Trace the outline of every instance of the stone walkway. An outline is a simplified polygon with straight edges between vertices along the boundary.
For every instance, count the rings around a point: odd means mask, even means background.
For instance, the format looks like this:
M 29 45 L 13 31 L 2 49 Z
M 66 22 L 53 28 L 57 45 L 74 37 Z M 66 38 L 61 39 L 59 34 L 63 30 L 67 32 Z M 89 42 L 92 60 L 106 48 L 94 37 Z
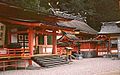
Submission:
M 74 61 L 69 64 L 67 64 L 59 66 L 52 68 L 41 68 L 34 70 L 11 70 L 3 72 L 0 72 L 0 75 L 120 75 L 120 60 L 112 60 L 109 58 L 88 58 L 90 59 L 86 58 L 88 59 L 76 60 L 72 60 Z

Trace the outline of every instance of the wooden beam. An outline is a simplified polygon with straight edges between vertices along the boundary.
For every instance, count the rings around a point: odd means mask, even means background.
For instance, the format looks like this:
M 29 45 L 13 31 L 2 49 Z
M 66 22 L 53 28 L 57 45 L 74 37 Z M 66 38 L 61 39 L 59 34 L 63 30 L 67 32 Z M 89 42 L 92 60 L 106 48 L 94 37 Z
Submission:
M 30 26 L 41 26 L 43 24 L 41 23 L 35 23 L 23 22 L 13 20 L 9 19 L 1 18 L 0 16 L 0 21 L 4 22 L 8 22 L 8 23 L 21 25 Z
M 28 31 L 18 31 L 16 32 L 11 32 L 11 34 L 19 34 L 24 33 L 28 33 Z
M 41 34 L 52 35 L 58 35 L 57 33 L 53 34 L 55 33 L 51 32 L 43 31 L 45 32 L 41 31 L 36 31 L 36 33 Z
M 74 29 L 73 28 L 61 27 L 60 27 L 56 25 L 57 26 L 45 24 L 43 23 L 38 23 L 40 22 L 36 23 L 26 22 L 18 21 L 9 19 L 1 18 L 0 16 L 0 21 L 3 22 L 7 22 L 12 24 L 16 24 L 26 26 L 39 27 L 46 29 L 58 30 L 62 30 L 73 31 Z

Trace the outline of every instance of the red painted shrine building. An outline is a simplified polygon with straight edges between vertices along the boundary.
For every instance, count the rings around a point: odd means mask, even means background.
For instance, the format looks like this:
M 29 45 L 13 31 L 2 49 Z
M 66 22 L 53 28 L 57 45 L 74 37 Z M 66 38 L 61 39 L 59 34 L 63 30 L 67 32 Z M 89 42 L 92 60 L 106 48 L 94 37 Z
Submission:
M 98 47 L 99 48 L 97 48 L 100 55 L 106 54 L 110 53 L 109 54 L 113 53 L 111 54 L 117 54 L 119 51 L 119 44 L 120 30 L 119 25 L 114 22 L 107 22 L 103 23 L 103 25 L 101 27 L 101 29 L 99 33 L 97 34 L 99 34 L 97 38 L 99 40 L 101 40 L 101 42 L 99 42 Z
M 81 21 L 68 19 L 55 16 L 42 13 L 36 14 L 38 13 L 29 10 L 14 6 L 12 6 L 12 5 L 0 2 L 0 42 L 0 62 L 2 59 L 11 58 L 21 58 L 26 60 L 29 61 L 29 65 L 33 64 L 32 63 L 31 59 L 29 58 L 36 54 L 63 54 L 61 53 L 65 50 L 63 49 L 59 49 L 62 48 L 58 45 L 57 47 L 57 37 L 62 35 L 61 32 L 62 31 L 66 32 L 68 34 L 61 36 L 62 42 L 68 42 L 68 41 L 72 42 L 71 48 L 72 46 L 73 48 L 73 52 L 78 51 L 78 46 L 75 44 L 77 40 L 78 41 L 80 42 L 80 50 L 83 51 L 94 51 L 96 47 L 95 48 L 96 44 L 97 41 L 93 39 L 96 37 L 97 31 L 96 31 L 87 25 L 85 22 Z M 4 62 L 9 62 L 8 60 Z M 13 61 L 17 61 L 19 60 L 15 60 Z M 20 45 L 20 49 L 19 47 Z M 22 61 L 24 61 L 23 59 Z
M 56 38 L 58 34 L 59 34 L 61 30 L 66 31 L 74 32 L 73 31 L 75 30 L 79 32 L 81 32 L 77 35 L 84 33 L 82 34 L 89 34 L 93 33 L 96 34 L 96 31 L 89 27 L 88 25 L 81 21 L 67 19 L 54 16 L 45 14 L 37 14 L 34 12 L 28 11 L 30 10 L 23 9 L 19 7 L 13 6 L 9 4 L 6 4 L 1 2 L 0 5 L 0 16 L 1 28 L 4 28 L 3 31 L 1 30 L 2 33 L 1 36 L 5 35 L 3 38 L 5 37 L 5 39 L 1 39 L 2 45 L 1 43 L 1 47 L 5 48 L 11 43 L 19 43 L 25 51 L 31 54 L 29 55 L 33 55 L 33 50 L 36 53 L 40 54 L 47 53 L 52 53 L 56 54 L 57 53 Z M 37 48 L 37 52 L 36 50 Z M 80 25 L 82 26 L 79 26 Z
M 73 31 L 74 28 L 72 27 L 62 26 L 56 23 L 64 21 L 70 21 L 70 20 L 54 16 L 46 14 L 36 14 L 36 13 L 29 10 L 20 8 L 21 7 L 12 6 L 12 5 L 0 2 L 0 37 L 0 62 L 12 62 L 6 58 L 12 59 L 17 58 L 29 60 L 29 65 L 33 64 L 32 63 L 32 61 L 28 59 L 35 54 L 49 54 L 47 53 L 53 54 L 57 54 L 57 39 L 56 41 L 57 36 L 60 32 L 62 30 L 69 31 Z M 4 66 L 1 67 L 7 67 L 8 65 Z M 11 60 L 14 61 L 19 61 L 17 60 Z M 5 61 L 2 60 L 5 59 Z
M 58 52 L 61 54 L 66 54 L 65 49 L 65 47 L 70 46 L 68 47 L 72 47 L 72 52 L 75 53 L 77 53 L 80 49 L 81 52 L 85 52 L 85 53 L 93 51 L 96 51 L 96 48 L 97 44 L 96 46 L 97 40 L 93 39 L 97 36 L 97 31 L 96 31 L 89 26 L 84 22 L 82 21 L 73 20 L 69 22 L 62 22 L 61 25 L 68 26 L 72 26 L 76 28 L 74 33 L 65 32 L 67 33 L 63 32 L 63 36 L 60 38 L 58 40 L 59 44 L 58 42 Z

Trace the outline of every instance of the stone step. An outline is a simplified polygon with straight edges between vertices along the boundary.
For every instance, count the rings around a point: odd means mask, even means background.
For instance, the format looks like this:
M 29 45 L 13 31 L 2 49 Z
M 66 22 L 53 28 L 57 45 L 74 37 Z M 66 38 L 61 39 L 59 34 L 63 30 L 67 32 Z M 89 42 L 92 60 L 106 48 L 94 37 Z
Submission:
M 68 64 L 68 62 L 58 62 L 60 63 L 55 63 L 49 64 L 45 64 L 45 67 L 54 67 L 59 65 Z
M 50 57 L 43 57 L 37 56 L 33 58 L 36 59 L 47 59 L 45 60 L 49 59 L 48 60 L 52 58 L 56 59 L 61 57 L 57 56 L 52 57 L 54 56 Z
M 43 61 L 37 61 L 39 62 L 47 64 L 48 63 L 48 64 L 51 63 L 57 63 L 62 62 L 66 62 L 66 60 L 61 60 L 57 61 L 46 61 L 48 62 Z
M 53 67 L 58 65 L 67 64 L 68 62 L 64 59 L 57 55 L 51 56 L 53 55 L 49 56 L 38 56 L 32 57 L 32 60 L 36 62 L 38 64 L 43 67 Z
M 54 58 L 48 59 L 41 58 L 43 59 L 40 58 L 35 60 L 47 62 L 50 61 L 56 61 L 65 60 L 61 58 L 56 58 L 52 59 Z

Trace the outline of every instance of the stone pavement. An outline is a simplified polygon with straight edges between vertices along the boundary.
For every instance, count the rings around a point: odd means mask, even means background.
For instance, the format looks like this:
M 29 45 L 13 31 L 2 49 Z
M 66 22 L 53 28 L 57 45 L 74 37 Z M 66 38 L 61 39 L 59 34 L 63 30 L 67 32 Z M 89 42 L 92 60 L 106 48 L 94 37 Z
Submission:
M 31 70 L 11 70 L 3 72 L 0 72 L 0 75 L 120 75 L 120 60 L 112 60 L 109 58 L 85 58 L 87 59 L 77 60 L 72 60 L 74 61 L 69 64 L 67 64 L 51 68 L 43 68 Z

